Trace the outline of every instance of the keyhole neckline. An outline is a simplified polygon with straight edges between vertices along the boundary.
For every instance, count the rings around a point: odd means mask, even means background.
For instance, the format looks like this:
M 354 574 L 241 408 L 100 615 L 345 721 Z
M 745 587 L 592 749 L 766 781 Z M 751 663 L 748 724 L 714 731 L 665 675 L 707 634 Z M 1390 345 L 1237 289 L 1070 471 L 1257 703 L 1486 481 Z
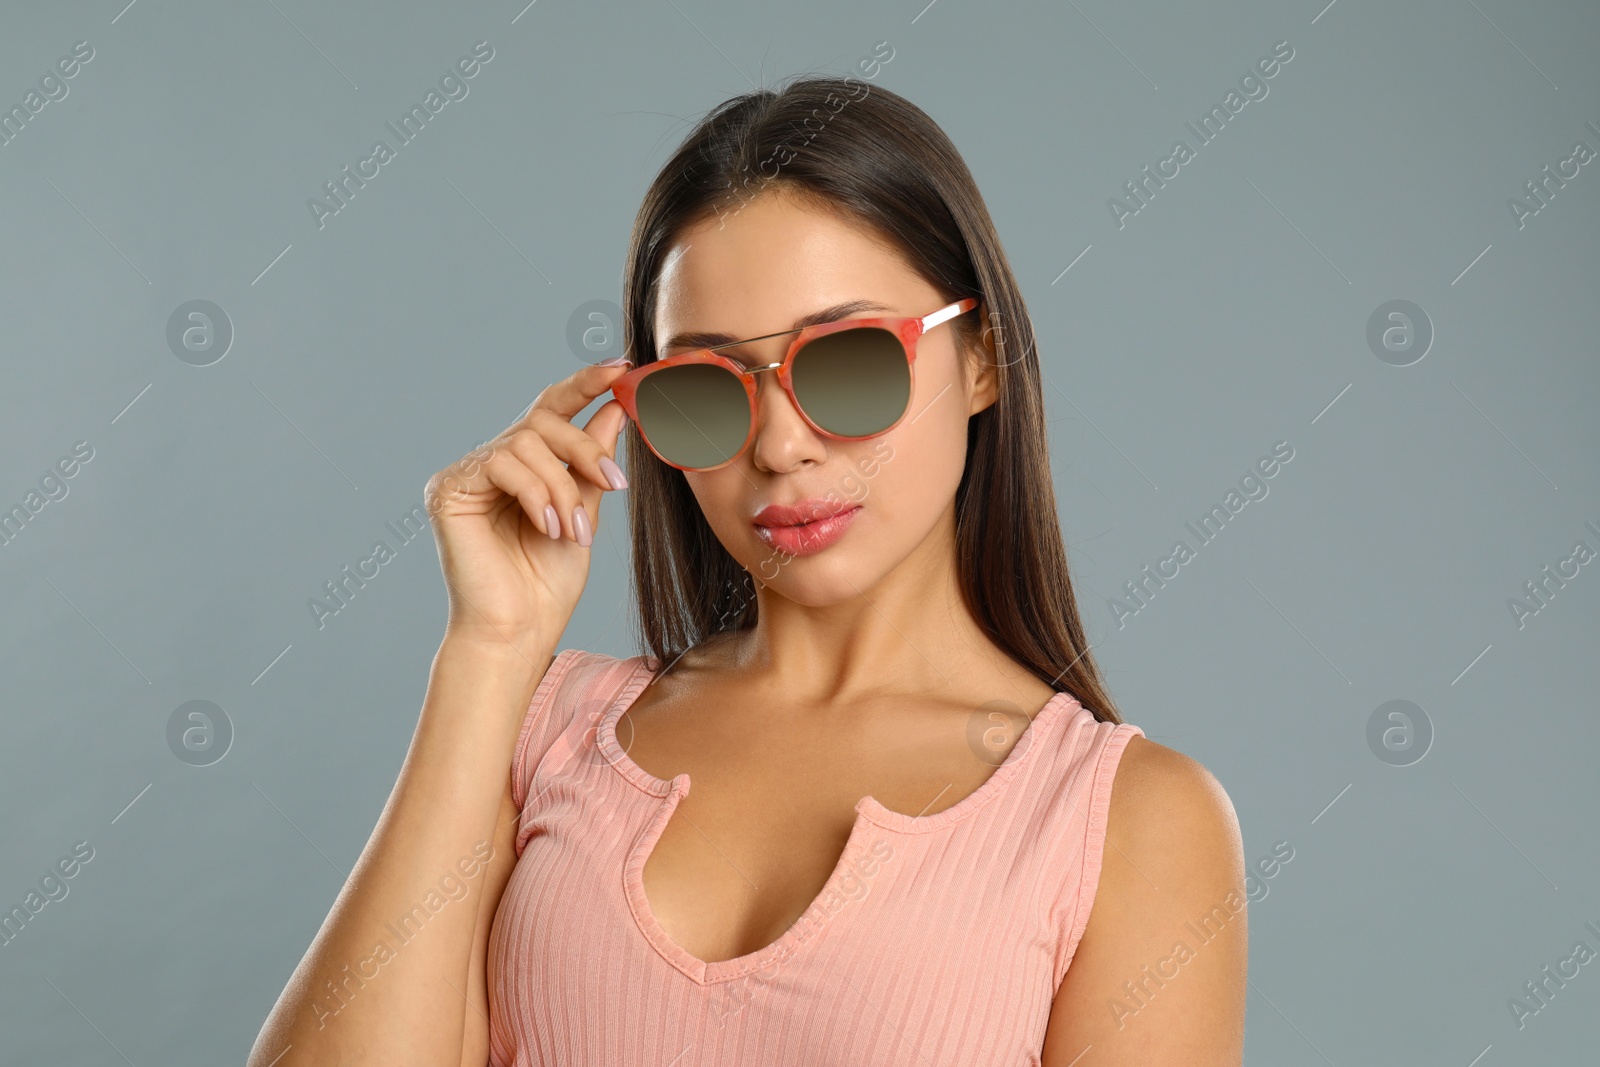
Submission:
M 653 912 L 643 885 L 643 868 L 682 798 L 689 793 L 690 778 L 686 771 L 669 780 L 658 779 L 632 761 L 616 739 L 615 726 L 661 666 L 654 656 L 640 656 L 625 684 L 596 729 L 596 745 L 608 763 L 638 788 L 662 801 L 628 851 L 622 874 L 623 890 L 637 927 L 650 946 L 674 968 L 700 986 L 725 982 L 777 966 L 838 919 L 829 917 L 827 902 L 862 853 L 868 850 L 869 823 L 898 834 L 920 834 L 938 830 L 972 814 L 999 794 L 1033 756 L 1064 712 L 1083 709 L 1071 695 L 1060 691 L 1037 712 L 1003 761 L 978 788 L 950 807 L 928 816 L 913 816 L 887 809 L 869 794 L 860 798 L 846 844 L 822 888 L 798 918 L 771 943 L 751 952 L 724 960 L 707 961 L 693 955 L 671 938 Z

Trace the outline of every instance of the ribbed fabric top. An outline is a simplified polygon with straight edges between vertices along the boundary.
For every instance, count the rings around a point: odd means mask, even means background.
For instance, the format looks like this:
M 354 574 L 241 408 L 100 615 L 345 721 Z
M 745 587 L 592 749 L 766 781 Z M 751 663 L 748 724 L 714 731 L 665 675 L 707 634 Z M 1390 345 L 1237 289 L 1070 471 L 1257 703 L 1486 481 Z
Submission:
M 661 667 L 656 659 L 567 650 L 558 654 L 533 696 L 512 760 L 512 790 L 522 816 L 514 843 L 518 857 L 493 922 L 488 958 L 491 1067 L 760 1065 L 905 1067 L 1038 1064 L 1051 1005 L 1088 921 L 1099 877 L 1113 774 L 1136 725 L 1102 723 L 1066 692 L 1050 699 L 983 785 L 951 807 L 924 817 L 897 813 L 863 796 L 845 849 L 821 893 L 778 941 L 743 957 L 705 963 L 674 944 L 653 916 L 643 888 L 642 867 L 690 784 L 687 773 L 662 781 L 632 762 L 615 738 L 616 722 Z

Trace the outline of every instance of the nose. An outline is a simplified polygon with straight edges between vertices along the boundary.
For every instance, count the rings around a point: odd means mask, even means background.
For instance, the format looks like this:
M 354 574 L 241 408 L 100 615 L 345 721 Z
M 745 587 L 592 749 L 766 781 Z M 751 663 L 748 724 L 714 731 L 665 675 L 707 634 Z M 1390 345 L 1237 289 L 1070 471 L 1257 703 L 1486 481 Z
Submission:
M 762 369 L 756 374 L 757 390 L 757 426 L 750 452 L 752 462 L 759 468 L 772 473 L 786 473 L 812 464 L 824 462 L 830 455 L 827 440 L 815 432 L 797 409 L 777 378 L 776 369 Z

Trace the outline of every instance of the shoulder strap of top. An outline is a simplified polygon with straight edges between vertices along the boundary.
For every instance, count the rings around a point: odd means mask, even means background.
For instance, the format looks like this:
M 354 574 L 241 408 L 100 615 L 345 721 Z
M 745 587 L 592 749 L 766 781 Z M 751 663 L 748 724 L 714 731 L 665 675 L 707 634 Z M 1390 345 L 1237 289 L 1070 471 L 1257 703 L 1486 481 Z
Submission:
M 1053 988 L 1059 988 L 1088 923 L 1099 882 L 1107 833 L 1109 810 L 1114 779 L 1124 750 L 1134 736 L 1144 737 L 1144 731 L 1135 724 L 1100 722 L 1080 706 L 1069 729 L 1063 730 L 1061 753 L 1065 760 L 1060 798 L 1066 806 L 1064 825 L 1070 828 L 1063 846 L 1078 853 L 1063 868 L 1077 868 L 1078 875 L 1056 889 L 1060 936 L 1057 942 Z
M 621 687 L 634 663 L 633 659 L 620 659 L 606 654 L 567 648 L 555 657 L 533 694 L 513 752 L 511 771 L 512 798 L 520 812 L 526 807 L 533 779 L 546 755 L 579 719 L 594 720 L 586 723 L 585 728 L 592 730 L 597 724 L 598 712 Z

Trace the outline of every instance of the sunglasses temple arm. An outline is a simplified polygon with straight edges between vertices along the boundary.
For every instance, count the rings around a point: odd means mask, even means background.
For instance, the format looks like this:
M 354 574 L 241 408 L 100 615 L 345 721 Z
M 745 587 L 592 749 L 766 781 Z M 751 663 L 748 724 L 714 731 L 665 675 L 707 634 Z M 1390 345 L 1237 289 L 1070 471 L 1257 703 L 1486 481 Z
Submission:
M 922 330 L 926 332 L 947 321 L 976 307 L 976 299 L 967 298 L 940 309 L 924 317 L 921 321 Z

